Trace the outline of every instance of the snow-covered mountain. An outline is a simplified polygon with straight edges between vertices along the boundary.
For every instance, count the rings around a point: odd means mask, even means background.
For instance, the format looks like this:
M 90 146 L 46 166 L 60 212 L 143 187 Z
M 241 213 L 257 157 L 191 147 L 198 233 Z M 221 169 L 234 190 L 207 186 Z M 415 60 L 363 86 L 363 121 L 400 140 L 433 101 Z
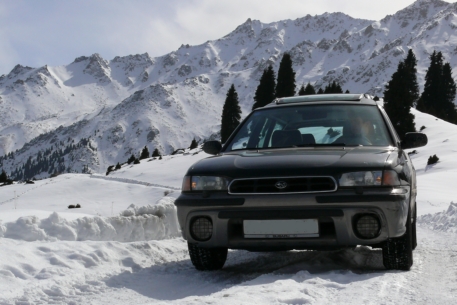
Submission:
M 16 170 L 33 172 L 39 178 L 54 172 L 104 172 L 109 165 L 125 162 L 132 153 L 138 154 L 145 145 L 151 151 L 156 148 L 166 155 L 178 148 L 188 147 L 193 138 L 200 140 L 217 137 L 220 127 L 220 118 L 226 93 L 232 82 L 239 94 L 243 115 L 247 115 L 253 104 L 253 96 L 262 72 L 270 63 L 277 72 L 282 54 L 288 51 L 292 56 L 297 86 L 310 81 L 318 88 L 334 80 L 352 92 L 364 92 L 381 96 L 385 85 L 410 47 L 414 51 L 418 60 L 418 79 L 421 87 L 429 62 L 428 57 L 434 50 L 441 51 L 452 67 L 457 67 L 457 4 L 436 0 L 419 0 L 404 9 L 379 21 L 356 19 L 341 13 L 307 16 L 294 20 L 284 20 L 267 24 L 249 19 L 223 38 L 195 46 L 183 45 L 177 50 L 160 57 L 152 58 L 147 54 L 118 57 L 108 61 L 96 54 L 78 57 L 70 65 L 34 68 L 18 65 L 8 74 L 0 77 L 0 156 L 15 152 L 0 160 L 0 167 L 10 173 Z M 21 168 L 28 161 L 29 167 Z

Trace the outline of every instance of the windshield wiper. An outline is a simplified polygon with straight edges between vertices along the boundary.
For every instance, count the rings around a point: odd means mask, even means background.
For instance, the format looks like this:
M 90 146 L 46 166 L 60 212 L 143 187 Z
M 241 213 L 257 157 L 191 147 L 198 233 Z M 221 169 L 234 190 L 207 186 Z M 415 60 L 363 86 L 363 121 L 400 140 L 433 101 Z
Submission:
M 314 144 L 304 144 L 294 146 L 296 147 L 310 147 L 331 146 L 338 146 L 336 147 L 342 146 L 346 146 L 346 144 L 344 143 L 318 143 Z
M 291 148 L 310 147 L 344 147 L 347 145 L 344 143 L 322 143 L 316 144 L 318 143 L 314 144 L 305 144 L 286 146 L 268 147 L 262 148 L 264 147 L 254 148 L 245 148 L 233 149 L 230 151 L 234 151 L 253 150 L 265 150 L 278 149 Z

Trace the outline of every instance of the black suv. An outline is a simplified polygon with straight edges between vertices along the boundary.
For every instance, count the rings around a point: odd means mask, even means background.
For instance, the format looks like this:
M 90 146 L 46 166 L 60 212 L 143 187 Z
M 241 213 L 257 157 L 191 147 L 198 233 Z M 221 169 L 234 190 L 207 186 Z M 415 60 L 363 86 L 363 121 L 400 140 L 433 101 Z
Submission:
M 182 193 L 175 203 L 183 236 L 188 242 L 189 253 L 193 264 L 199 270 L 213 270 L 222 268 L 226 260 L 228 249 L 245 249 L 251 251 L 267 251 L 301 249 L 329 250 L 360 245 L 382 248 L 384 266 L 388 269 L 409 270 L 413 263 L 412 251 L 416 246 L 416 181 L 415 170 L 405 149 L 427 145 L 427 137 L 421 133 L 407 133 L 401 142 L 383 108 L 367 96 L 360 94 L 317 95 L 281 98 L 266 106 L 255 110 L 240 124 L 223 146 L 217 141 L 206 142 L 203 147 L 204 151 L 215 156 L 204 159 L 191 166 L 183 180 Z

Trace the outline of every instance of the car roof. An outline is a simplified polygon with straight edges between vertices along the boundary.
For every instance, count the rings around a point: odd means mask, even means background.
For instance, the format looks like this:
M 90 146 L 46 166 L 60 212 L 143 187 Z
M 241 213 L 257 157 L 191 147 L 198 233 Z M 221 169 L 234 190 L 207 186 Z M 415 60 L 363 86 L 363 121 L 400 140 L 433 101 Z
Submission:
M 298 96 L 278 98 L 271 103 L 264 107 L 272 107 L 284 105 L 297 104 L 308 104 L 312 103 L 313 104 L 332 103 L 337 102 L 352 103 L 365 104 L 376 105 L 377 103 L 369 96 L 365 94 L 313 94 L 315 95 Z

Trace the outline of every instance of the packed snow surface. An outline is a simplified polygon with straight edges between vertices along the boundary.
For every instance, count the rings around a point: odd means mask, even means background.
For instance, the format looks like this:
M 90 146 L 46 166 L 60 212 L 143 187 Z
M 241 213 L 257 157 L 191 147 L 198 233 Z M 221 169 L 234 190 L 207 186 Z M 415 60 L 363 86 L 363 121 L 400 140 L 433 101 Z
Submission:
M 429 145 L 415 150 L 411 157 L 417 172 L 418 186 L 418 246 L 414 252 L 414 264 L 410 272 L 388 271 L 384 269 L 380 250 L 363 247 L 328 252 L 322 251 L 297 251 L 266 253 L 255 253 L 244 251 L 230 251 L 224 269 L 214 272 L 200 272 L 195 270 L 189 259 L 186 242 L 180 236 L 173 202 L 179 194 L 182 178 L 191 164 L 209 155 L 197 150 L 173 156 L 164 156 L 162 160 L 147 159 L 136 165 L 126 165 L 108 175 L 67 174 L 29 184 L 16 184 L 0 188 L 0 304 L 274 304 L 454 304 L 457 297 L 457 197 L 454 190 L 457 173 L 457 126 L 413 110 L 417 130 L 424 126 L 423 132 L 429 137 Z M 440 158 L 437 164 L 427 166 L 427 158 L 435 154 Z M 82 208 L 68 209 L 69 205 L 77 204 Z

